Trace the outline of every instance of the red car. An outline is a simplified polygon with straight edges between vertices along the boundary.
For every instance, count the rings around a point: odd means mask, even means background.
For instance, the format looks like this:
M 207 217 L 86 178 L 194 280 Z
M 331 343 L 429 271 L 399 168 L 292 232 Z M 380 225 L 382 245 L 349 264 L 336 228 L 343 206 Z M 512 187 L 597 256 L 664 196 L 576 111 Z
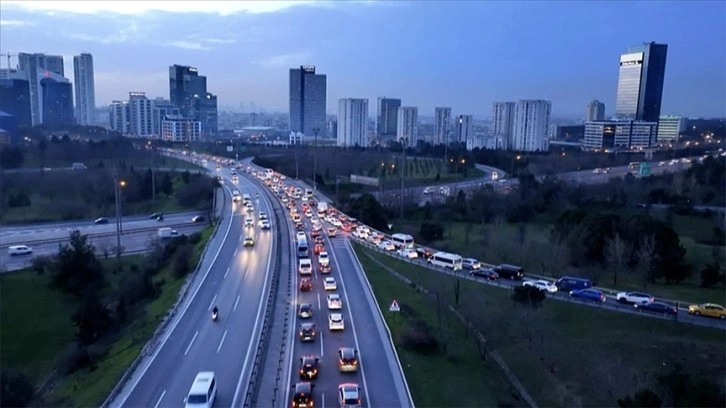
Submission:
M 302 278 L 300 281 L 299 287 L 301 291 L 311 291 L 312 289 L 312 280 L 309 278 Z
M 351 232 L 352 228 L 350 224 L 346 223 L 344 223 L 341 228 L 344 232 Z
M 324 251 L 324 246 L 321 244 L 315 244 L 315 245 L 313 250 L 316 255 Z
M 319 272 L 322 274 L 329 274 L 332 270 L 332 269 L 329 263 L 327 264 L 320 264 L 319 268 Z

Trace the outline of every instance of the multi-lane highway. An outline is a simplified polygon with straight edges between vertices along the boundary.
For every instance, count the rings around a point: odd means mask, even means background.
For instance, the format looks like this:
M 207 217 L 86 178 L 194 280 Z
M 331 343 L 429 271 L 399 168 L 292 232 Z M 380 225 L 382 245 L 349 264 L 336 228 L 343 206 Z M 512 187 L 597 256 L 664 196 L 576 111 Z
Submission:
M 246 213 L 242 205 L 233 204 L 223 218 L 216 235 L 208 246 L 209 258 L 192 282 L 186 299 L 178 308 L 175 317 L 149 350 L 149 356 L 143 359 L 109 403 L 115 407 L 174 407 L 183 405 L 196 374 L 201 371 L 215 371 L 217 392 L 216 406 L 240 406 L 248 383 L 253 350 L 259 336 L 264 307 L 263 299 L 270 287 L 269 270 L 276 252 L 274 235 L 278 220 L 270 216 L 272 230 L 261 230 L 257 225 L 246 230 L 244 224 Z M 256 218 L 261 210 L 271 214 L 272 207 L 264 194 L 260 194 L 260 200 L 254 204 Z M 252 195 L 259 190 L 251 181 L 241 177 L 237 189 Z M 243 247 L 243 240 L 249 234 L 254 234 L 254 247 Z M 219 309 L 219 321 L 211 321 L 211 309 L 216 305 Z M 226 169 L 222 174 L 229 177 Z M 231 194 L 227 194 L 227 199 L 231 200 Z

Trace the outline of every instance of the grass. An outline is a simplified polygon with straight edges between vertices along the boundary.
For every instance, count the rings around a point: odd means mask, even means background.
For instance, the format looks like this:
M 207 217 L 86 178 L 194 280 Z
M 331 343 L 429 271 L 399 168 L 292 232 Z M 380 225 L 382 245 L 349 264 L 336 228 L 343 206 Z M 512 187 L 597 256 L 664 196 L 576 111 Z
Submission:
M 497 406 L 513 402 L 508 392 L 509 388 L 495 367 L 484 363 L 479 359 L 476 344 L 473 335 L 467 335 L 465 327 L 450 315 L 450 330 L 452 338 L 445 354 L 426 356 L 403 348 L 398 340 L 398 334 L 406 316 L 385 312 L 385 319 L 395 340 L 396 348 L 408 382 L 415 404 L 422 407 Z M 387 311 L 392 299 L 396 299 L 402 307 L 429 323 L 434 328 L 438 327 L 436 302 L 431 298 L 417 292 L 366 257 L 357 249 L 361 263 L 372 286 L 378 303 L 382 310 Z M 465 377 L 458 373 L 466 373 Z
M 537 403 L 541 406 L 614 406 L 617 399 L 633 393 L 638 387 L 653 386 L 653 377 L 668 367 L 680 364 L 694 377 L 716 379 L 722 377 L 726 367 L 726 350 L 723 346 L 725 338 L 723 330 L 714 329 L 546 300 L 542 308 L 532 311 L 514 305 L 509 298 L 508 290 L 462 280 L 459 308 L 488 339 L 493 349 L 497 350 Z M 439 290 L 446 302 L 454 304 L 453 277 L 410 264 L 358 247 L 356 251 L 363 263 L 367 253 L 398 272 L 430 290 Z M 461 367 L 451 381 L 465 381 L 473 372 Z M 364 265 L 368 276 L 381 274 L 369 265 Z M 407 375 L 411 383 L 416 379 Z
M 142 154 L 138 156 L 123 159 L 127 165 L 136 168 L 148 168 L 152 167 L 173 169 L 190 170 L 204 170 L 204 168 L 196 164 L 175 158 L 159 155 L 155 158 L 149 154 Z M 56 168 L 64 168 L 72 166 L 73 161 L 65 159 L 58 159 L 48 158 L 42 159 L 35 154 L 25 154 L 22 168 L 39 168 L 43 167 Z M 86 161 L 78 160 L 83 163 L 90 169 L 102 164 L 104 168 L 114 168 L 118 163 L 118 159 L 109 157 L 102 159 L 90 159 Z

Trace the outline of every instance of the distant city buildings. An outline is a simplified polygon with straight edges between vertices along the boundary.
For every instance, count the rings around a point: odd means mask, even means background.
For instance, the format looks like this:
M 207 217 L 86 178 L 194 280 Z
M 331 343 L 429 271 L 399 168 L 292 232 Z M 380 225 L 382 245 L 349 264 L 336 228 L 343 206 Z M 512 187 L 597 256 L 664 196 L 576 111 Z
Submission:
M 27 73 L 22 71 L 12 70 L 0 70 L 0 110 L 16 117 L 19 126 L 31 126 L 32 122 L 30 92 L 30 82 L 27 77 Z
M 660 116 L 667 52 L 667 45 L 650 42 L 640 46 L 632 47 L 625 53 L 620 56 L 620 63 L 616 103 L 616 117 L 624 119 L 657 122 Z
M 129 92 L 129 101 L 128 101 L 130 117 L 129 118 L 129 128 L 128 133 L 133 136 L 142 137 L 151 137 L 155 136 L 153 126 L 153 108 L 152 101 L 147 98 L 144 92 Z
M 326 122 L 326 112 L 327 82 L 326 75 L 316 73 L 316 66 L 302 66 L 289 70 L 289 130 L 294 133 L 302 133 L 308 137 L 313 137 L 316 133 L 320 136 L 325 136 L 327 131 Z
M 638 148 L 644 148 L 654 145 L 656 141 L 656 131 L 658 126 L 658 122 L 651 122 L 627 120 L 613 120 L 609 121 L 593 121 L 585 123 L 585 133 L 583 143 L 583 150 L 597 151 L 604 150 L 614 150 Z
M 505 149 L 509 149 L 512 144 L 511 138 L 514 125 L 514 118 L 515 102 L 493 102 L 492 119 L 492 135 L 500 139 L 501 148 Z
M 175 117 L 173 118 L 183 117 L 179 108 L 171 104 L 171 102 L 162 98 L 157 98 L 152 101 L 152 114 L 153 116 L 152 127 L 154 135 L 160 135 L 163 139 L 162 122 L 168 117 Z M 176 132 L 176 129 L 173 130 Z
M 70 87 L 70 82 L 64 78 L 64 72 L 63 57 L 55 55 L 48 55 L 41 53 L 18 53 L 18 71 L 23 72 L 26 78 L 29 82 L 29 93 L 30 99 L 31 121 L 32 126 L 44 124 L 44 112 L 43 107 L 46 102 L 52 106 L 59 105 L 67 106 L 67 101 L 63 100 L 57 100 L 55 104 L 51 100 L 58 97 L 64 98 L 67 92 L 60 90 L 66 86 L 62 85 L 56 86 L 50 85 L 50 90 L 55 94 L 49 98 L 43 96 L 43 89 L 41 82 L 43 78 L 52 78 L 52 82 L 67 83 Z M 57 113 L 60 108 L 56 106 L 52 115 L 51 122 L 55 123 L 58 119 Z M 72 88 L 70 92 L 71 116 L 73 116 L 73 111 Z M 63 122 L 66 122 L 65 113 L 63 115 Z M 62 77 L 65 81 L 58 79 Z M 46 85 L 50 82 L 46 80 Z
M 179 108 L 182 116 L 186 118 L 201 122 L 202 128 L 202 134 L 206 136 L 211 136 L 216 134 L 218 130 L 218 113 L 217 96 L 209 92 L 207 88 L 207 78 L 199 74 L 197 68 L 188 66 L 176 65 L 169 66 L 169 77 L 170 99 L 171 104 Z
M 368 115 L 368 99 L 361 99 L 348 98 L 339 100 L 337 131 L 337 146 L 342 147 L 350 147 L 355 146 L 368 147 L 367 129 Z
M 401 106 L 401 99 L 383 97 L 379 97 L 377 101 L 376 132 L 378 136 L 389 137 L 397 136 L 398 126 L 398 110 Z
M 112 131 L 120 132 L 123 136 L 129 134 L 130 123 L 130 117 L 129 102 L 127 101 L 116 100 L 111 103 L 109 115 L 110 127 Z
M 93 56 L 88 53 L 82 53 L 74 57 L 73 62 L 74 62 L 75 108 L 75 117 L 78 124 L 83 125 L 95 125 L 95 92 Z
M 454 141 L 458 143 L 462 143 L 467 144 L 469 139 L 473 139 L 473 115 L 458 115 L 454 120 Z
M 590 102 L 587 107 L 586 117 L 586 121 L 601 121 L 605 119 L 605 104 L 596 99 Z
M 451 142 L 450 138 L 451 130 L 451 119 L 452 107 L 435 107 L 435 115 L 434 132 L 432 142 L 433 145 L 447 145 Z
M 198 121 L 178 115 L 165 115 L 164 119 L 161 122 L 161 137 L 163 140 L 177 142 L 196 142 L 202 140 L 202 125 L 201 121 Z
M 665 115 L 660 117 L 658 122 L 657 137 L 657 143 L 666 142 L 678 142 L 680 133 L 686 131 L 686 118 L 679 116 L 671 116 Z
M 547 151 L 549 147 L 548 129 L 551 112 L 551 102 L 543 100 L 519 100 L 515 106 L 514 113 L 514 122 L 511 137 L 512 142 L 510 149 L 518 151 Z
M 396 136 L 397 140 L 409 147 L 415 147 L 418 142 L 418 107 L 398 107 L 397 130 Z

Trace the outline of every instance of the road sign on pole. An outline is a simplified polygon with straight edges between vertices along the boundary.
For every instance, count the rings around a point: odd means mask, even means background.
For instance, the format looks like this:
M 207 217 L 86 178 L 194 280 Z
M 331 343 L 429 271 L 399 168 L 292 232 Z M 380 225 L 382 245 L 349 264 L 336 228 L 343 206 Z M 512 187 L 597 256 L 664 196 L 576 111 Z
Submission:
M 228 145 L 226 149 L 228 153 L 229 152 L 233 152 L 233 146 L 229 145 Z
M 353 183 L 377 187 L 379 186 L 379 180 L 378 178 L 368 177 L 360 175 L 356 175 L 352 174 L 350 176 L 350 182 Z
M 400 312 L 400 307 L 397 301 L 397 300 L 394 299 L 391 304 L 389 308 L 389 311 L 392 312 Z

